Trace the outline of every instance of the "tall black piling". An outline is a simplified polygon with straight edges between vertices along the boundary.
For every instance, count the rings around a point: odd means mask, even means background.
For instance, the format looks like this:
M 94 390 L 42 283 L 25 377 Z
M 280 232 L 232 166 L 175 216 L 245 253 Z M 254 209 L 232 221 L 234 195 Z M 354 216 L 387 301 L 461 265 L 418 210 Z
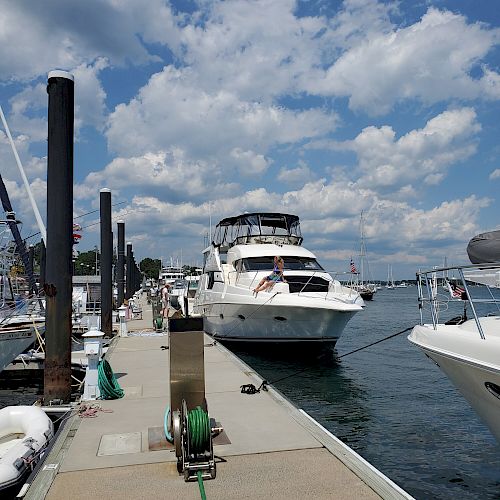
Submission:
M 74 77 L 65 71 L 51 71 L 48 76 L 48 147 L 46 272 L 44 288 L 46 299 L 46 331 L 45 338 L 46 346 L 44 380 L 44 395 L 45 405 L 54 402 L 69 402 L 71 395 L 72 270 L 73 184 L 73 145 L 74 123 Z
M 126 250 L 126 285 L 125 298 L 130 299 L 133 295 L 133 285 L 132 280 L 133 282 L 132 274 L 133 258 L 132 243 L 127 241 Z
M 125 268 L 125 222 L 121 220 L 117 222 L 118 233 L 117 254 L 117 270 L 116 274 L 117 284 L 117 307 L 119 307 L 123 304 L 124 298 L 125 274 L 124 276 Z
M 101 329 L 106 335 L 111 336 L 112 332 L 112 254 L 113 248 L 111 220 L 111 191 L 106 188 L 100 190 L 100 229 L 101 251 L 100 273 L 101 285 Z

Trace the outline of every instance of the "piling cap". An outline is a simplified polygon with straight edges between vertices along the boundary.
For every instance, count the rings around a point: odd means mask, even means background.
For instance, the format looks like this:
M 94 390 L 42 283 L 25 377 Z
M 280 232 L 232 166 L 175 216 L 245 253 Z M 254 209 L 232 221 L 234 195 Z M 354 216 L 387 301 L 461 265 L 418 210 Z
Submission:
M 117 224 L 124 224 L 125 222 L 125 221 L 121 219 L 117 221 Z
M 48 73 L 48 79 L 53 78 L 57 78 L 57 77 L 61 78 L 65 78 L 70 80 L 74 82 L 74 76 L 70 73 L 66 71 L 62 70 L 53 70 Z
M 105 193 L 110 192 L 112 191 L 108 188 L 102 188 L 101 190 L 100 188 L 100 193 Z

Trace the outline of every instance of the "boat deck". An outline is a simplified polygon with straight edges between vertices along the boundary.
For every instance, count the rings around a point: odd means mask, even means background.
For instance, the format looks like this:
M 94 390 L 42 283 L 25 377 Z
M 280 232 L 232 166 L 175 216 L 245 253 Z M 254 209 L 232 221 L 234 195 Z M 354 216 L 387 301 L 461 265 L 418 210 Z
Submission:
M 205 335 L 205 374 L 206 394 L 210 416 L 219 421 L 225 431 L 214 440 L 214 451 L 217 458 L 217 478 L 204 483 L 207 499 L 263 498 L 284 499 L 343 499 L 412 498 L 318 424 L 301 410 L 297 409 L 275 390 L 249 395 L 240 393 L 240 386 L 247 383 L 260 384 L 261 378 L 225 348 Z M 163 437 L 164 412 L 169 402 L 169 351 L 165 348 L 168 336 L 143 332 L 115 339 L 106 356 L 125 393 L 124 399 L 96 402 L 110 413 L 98 411 L 95 418 L 71 417 L 57 441 L 25 498 L 56 500 L 98 498 L 117 499 L 166 498 L 200 499 L 197 482 L 187 484 L 177 472 L 175 452 Z M 135 320 L 128 323 L 129 331 L 142 330 L 152 324 L 150 308 L 144 306 L 144 320 Z

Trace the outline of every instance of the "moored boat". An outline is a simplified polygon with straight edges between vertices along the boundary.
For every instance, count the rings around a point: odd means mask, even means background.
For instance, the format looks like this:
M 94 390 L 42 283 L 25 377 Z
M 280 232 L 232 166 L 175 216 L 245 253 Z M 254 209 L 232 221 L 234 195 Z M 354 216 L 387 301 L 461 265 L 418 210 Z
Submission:
M 343 285 L 322 268 L 313 253 L 301 246 L 302 240 L 298 216 L 278 213 L 252 213 L 224 219 L 217 225 L 213 242 L 204 252 L 204 271 L 195 297 L 194 312 L 204 316 L 205 330 L 216 338 L 235 341 L 262 342 L 326 342 L 335 344 L 347 323 L 353 315 L 362 310 L 363 301 L 356 291 Z M 254 290 L 273 268 L 273 257 L 280 255 L 284 261 L 284 282 L 278 282 L 266 290 L 254 295 Z
M 426 355 L 434 361 L 463 395 L 500 443 L 500 263 L 476 266 L 461 266 L 452 268 L 434 269 L 418 273 L 419 308 L 421 313 L 421 324 L 414 327 L 408 340 L 423 350 Z M 443 271 L 452 271 L 461 277 L 449 283 L 449 296 L 443 296 L 438 285 L 437 273 Z M 444 321 L 441 317 L 448 308 L 447 301 L 461 301 L 465 307 L 462 315 Z M 426 308 L 430 310 L 430 323 L 425 322 L 423 312 Z M 471 283 L 480 283 L 486 286 L 472 287 Z M 471 317 L 466 316 L 469 308 Z

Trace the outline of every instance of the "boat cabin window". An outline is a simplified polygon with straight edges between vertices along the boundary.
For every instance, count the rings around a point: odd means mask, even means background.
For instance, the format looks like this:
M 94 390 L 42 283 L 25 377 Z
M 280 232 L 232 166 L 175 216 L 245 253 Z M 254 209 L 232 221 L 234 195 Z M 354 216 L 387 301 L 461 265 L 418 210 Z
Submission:
M 320 264 L 315 259 L 307 257 L 283 256 L 284 264 L 284 271 L 291 270 L 297 271 L 302 270 L 308 271 L 309 270 L 323 270 Z M 245 272 L 250 271 L 272 270 L 274 266 L 274 256 L 266 256 L 264 257 L 256 257 L 246 258 L 241 260 L 241 271 Z M 234 266 L 238 269 L 238 265 L 236 262 Z

